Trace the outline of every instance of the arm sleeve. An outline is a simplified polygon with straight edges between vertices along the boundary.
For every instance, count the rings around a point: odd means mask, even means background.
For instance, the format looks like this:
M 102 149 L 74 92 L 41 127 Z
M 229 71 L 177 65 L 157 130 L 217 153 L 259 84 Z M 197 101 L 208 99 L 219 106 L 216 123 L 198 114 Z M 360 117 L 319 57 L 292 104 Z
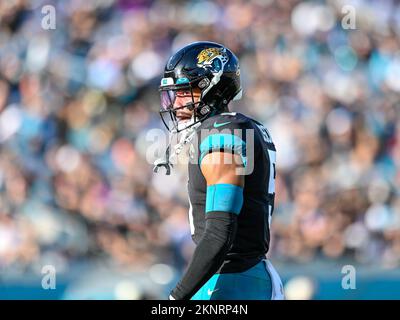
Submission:
M 237 214 L 226 212 L 221 212 L 216 211 L 207 213 L 206 220 L 206 227 L 202 238 L 195 249 L 193 256 L 185 273 L 180 281 L 170 295 L 177 300 L 189 300 L 210 278 L 219 268 L 223 263 L 226 253 L 230 248 L 236 235 L 237 223 Z

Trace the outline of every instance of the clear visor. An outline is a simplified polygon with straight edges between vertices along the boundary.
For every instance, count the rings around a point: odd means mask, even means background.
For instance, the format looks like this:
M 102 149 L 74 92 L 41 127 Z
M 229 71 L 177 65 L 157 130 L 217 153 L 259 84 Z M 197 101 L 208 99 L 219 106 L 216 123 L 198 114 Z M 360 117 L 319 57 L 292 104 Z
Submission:
M 161 98 L 161 110 L 165 110 L 164 111 L 172 109 L 175 102 L 176 96 L 176 94 L 174 90 L 163 90 L 160 92 Z

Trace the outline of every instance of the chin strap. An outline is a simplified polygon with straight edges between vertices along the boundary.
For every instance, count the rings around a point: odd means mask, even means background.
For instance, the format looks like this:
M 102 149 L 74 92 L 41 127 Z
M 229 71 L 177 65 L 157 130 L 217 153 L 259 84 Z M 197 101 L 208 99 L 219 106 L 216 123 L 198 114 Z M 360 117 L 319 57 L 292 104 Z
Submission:
M 169 143 L 166 150 L 164 157 L 158 159 L 154 162 L 154 166 L 153 170 L 156 174 L 161 166 L 166 168 L 166 175 L 170 175 L 173 164 L 171 163 L 173 159 L 179 155 L 185 145 L 191 141 L 196 133 L 196 128 L 201 124 L 198 123 L 182 131 L 179 142 L 173 147 L 173 151 L 171 155 L 171 145 L 172 139 L 176 133 L 178 134 L 176 129 L 172 130 L 170 134 Z

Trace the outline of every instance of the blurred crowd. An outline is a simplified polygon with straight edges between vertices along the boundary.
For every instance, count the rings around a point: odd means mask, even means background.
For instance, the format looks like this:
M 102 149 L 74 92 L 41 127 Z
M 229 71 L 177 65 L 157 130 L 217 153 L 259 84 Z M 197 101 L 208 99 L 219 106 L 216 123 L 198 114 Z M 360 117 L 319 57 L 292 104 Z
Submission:
M 154 174 L 152 165 L 146 158 L 148 130 L 163 127 L 158 114 L 159 102 L 158 86 L 165 62 L 173 52 L 192 41 L 207 40 L 223 43 L 240 58 L 244 98 L 231 104 L 232 109 L 255 118 L 267 126 L 277 146 L 276 206 L 273 218 L 270 258 L 286 262 L 307 262 L 317 258 L 334 259 L 345 257 L 393 269 L 400 265 L 400 6 L 397 1 L 333 1 L 218 0 L 214 1 L 76 0 L 67 1 L 13 0 L 0 2 L 0 270 L 27 272 L 49 260 L 66 269 L 75 262 L 99 259 L 110 265 L 141 271 L 155 264 L 165 264 L 181 271 L 193 252 L 187 214 L 188 206 L 186 189 L 187 173 L 184 165 L 177 167 L 173 175 Z M 41 9 L 50 3 L 55 9 L 56 29 L 45 29 L 42 23 L 48 12 Z M 355 29 L 347 28 L 343 21 L 349 18 L 354 8 Z

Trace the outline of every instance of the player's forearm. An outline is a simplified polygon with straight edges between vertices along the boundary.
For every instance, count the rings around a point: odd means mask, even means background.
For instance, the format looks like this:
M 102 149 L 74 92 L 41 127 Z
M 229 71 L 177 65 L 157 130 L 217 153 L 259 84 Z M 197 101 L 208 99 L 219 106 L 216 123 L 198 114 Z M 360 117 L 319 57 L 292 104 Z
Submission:
M 224 212 L 209 212 L 206 222 L 206 228 L 203 236 L 196 248 L 187 270 L 184 275 L 171 294 L 176 299 L 190 299 L 209 279 L 219 268 L 223 262 L 227 252 L 230 248 L 233 242 L 236 232 L 237 224 L 236 215 Z

